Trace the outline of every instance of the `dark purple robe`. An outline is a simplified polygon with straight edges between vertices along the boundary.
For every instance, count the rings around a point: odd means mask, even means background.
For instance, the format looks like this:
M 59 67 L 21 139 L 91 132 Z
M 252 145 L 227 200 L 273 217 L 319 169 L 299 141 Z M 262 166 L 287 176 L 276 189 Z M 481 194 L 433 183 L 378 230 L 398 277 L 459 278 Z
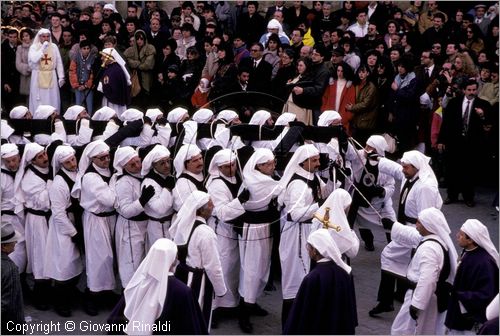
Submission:
M 354 284 L 351 275 L 346 272 L 332 261 L 317 263 L 313 270 L 303 279 L 284 328 L 284 334 L 355 334 L 355 328 L 357 324 L 357 317 Z
M 113 63 L 104 68 L 103 73 L 101 79 L 103 89 L 103 93 L 109 102 L 119 105 L 128 105 L 130 102 L 130 89 L 131 87 L 127 84 L 127 80 L 122 68 L 118 63 Z
M 486 321 L 485 311 L 487 306 L 493 299 L 499 291 L 499 270 L 497 264 L 489 254 L 482 247 L 478 247 L 471 251 L 467 251 L 463 254 L 461 262 L 457 269 L 446 317 L 445 324 L 448 328 L 456 330 L 471 330 L 475 323 L 482 323 Z M 466 315 L 461 313 L 458 300 L 462 303 L 467 311 Z

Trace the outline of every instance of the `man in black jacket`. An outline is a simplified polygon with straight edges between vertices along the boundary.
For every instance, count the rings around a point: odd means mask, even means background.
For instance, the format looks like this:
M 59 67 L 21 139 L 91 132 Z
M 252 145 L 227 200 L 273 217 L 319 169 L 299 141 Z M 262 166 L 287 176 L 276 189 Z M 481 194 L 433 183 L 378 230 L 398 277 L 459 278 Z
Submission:
M 250 69 L 250 77 L 248 83 L 247 91 L 254 91 L 266 93 L 270 93 L 271 89 L 270 85 L 271 81 L 272 72 L 273 68 L 272 65 L 263 59 L 262 56 L 264 49 L 261 43 L 255 43 L 251 45 L 250 52 L 250 58 L 243 59 L 240 63 L 239 68 L 243 68 Z
M 300 100 L 307 103 L 305 108 L 312 109 L 313 113 L 313 122 L 316 126 L 321 112 L 320 108 L 322 101 L 322 97 L 329 79 L 330 72 L 324 62 L 325 58 L 330 58 L 326 49 L 322 46 L 315 46 L 311 56 L 313 64 L 311 71 L 313 80 L 313 84 L 306 87 L 302 87 L 298 85 L 293 88 L 293 93 L 298 96 L 302 96 Z
M 474 191 L 477 177 L 480 173 L 481 161 L 482 159 L 478 154 L 484 138 L 491 127 L 489 120 L 490 110 L 490 104 L 486 101 L 477 97 L 477 90 L 478 84 L 473 80 L 468 80 L 463 87 L 463 94 L 449 101 L 443 113 L 443 121 L 438 141 L 438 150 L 445 151 L 446 177 L 448 188 L 447 192 L 448 196 L 443 204 L 449 204 L 457 201 L 459 193 L 462 193 L 465 204 L 469 207 L 475 206 L 474 197 Z
M 1 82 L 2 88 L 2 105 L 4 105 L 5 109 L 10 111 L 15 105 L 19 97 L 20 75 L 15 66 L 16 60 L 16 52 L 18 44 L 18 32 L 15 28 L 8 31 L 8 38 L 1 44 L 2 60 Z

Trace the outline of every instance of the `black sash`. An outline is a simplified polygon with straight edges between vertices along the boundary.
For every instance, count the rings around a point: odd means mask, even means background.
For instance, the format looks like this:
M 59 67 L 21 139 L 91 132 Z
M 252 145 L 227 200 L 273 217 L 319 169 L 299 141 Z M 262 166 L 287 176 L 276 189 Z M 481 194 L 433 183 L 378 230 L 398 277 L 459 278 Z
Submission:
M 32 134 L 32 120 L 30 119 L 11 119 L 9 120 L 9 124 L 14 130 L 14 135 L 22 136 L 25 134 L 23 133 L 28 133 Z
M 206 224 L 198 220 L 197 219 L 194 223 L 189 235 L 188 239 L 186 243 L 182 245 L 178 245 L 178 259 L 180 263 L 185 264 L 186 264 L 186 260 L 188 255 L 188 247 L 192 236 L 196 228 L 201 225 L 202 225 Z
M 199 181 L 194 177 L 186 173 L 182 173 L 179 177 L 179 179 L 181 178 L 185 178 L 187 179 L 194 184 L 197 189 L 197 190 L 205 192 L 207 192 L 207 190 L 205 186 L 203 181 Z
M 295 180 L 300 180 L 307 184 L 308 187 L 311 188 L 314 201 L 314 202 L 318 202 L 322 198 L 319 178 L 314 173 L 314 179 L 310 180 L 298 174 L 294 174 L 290 180 L 288 184 Z
M 163 188 L 165 188 L 171 191 L 175 185 L 175 178 L 171 175 L 164 178 L 154 171 L 154 169 L 151 169 L 149 173 L 145 176 L 145 178 L 149 178 L 153 180 L 159 185 Z
M 413 181 L 411 181 L 407 179 L 401 191 L 400 202 L 399 201 L 397 221 L 403 224 L 407 222 L 416 223 L 416 218 L 412 218 L 405 215 L 405 209 L 407 197 L 410 191 L 415 183 L 419 178 L 420 177 L 416 177 Z
M 123 216 L 122 217 L 132 221 L 144 221 L 149 219 L 149 218 L 145 213 L 143 210 L 142 212 L 137 215 L 130 218 L 127 218 Z M 131 177 L 137 180 L 141 183 L 142 183 L 142 179 L 129 173 L 124 169 L 123 172 L 123 174 L 117 177 L 117 181 L 121 179 L 122 177 L 127 176 Z
M 42 173 L 31 164 L 29 165 L 28 165 L 27 169 L 31 170 L 32 172 L 46 183 L 47 183 L 48 180 L 52 180 L 51 173 L 51 169 L 48 170 L 50 171 L 46 174 Z M 50 209 L 47 211 L 31 209 L 32 208 L 25 208 L 25 211 L 32 214 L 45 217 L 48 225 L 48 222 L 52 213 Z
M 80 251 L 84 252 L 83 227 L 83 223 L 82 219 L 83 213 L 83 209 L 80 204 L 78 199 L 70 196 L 70 200 L 71 204 L 66 210 L 67 213 L 71 213 L 74 215 L 75 225 L 74 225 L 77 232 L 77 245 Z M 68 186 L 70 193 L 75 183 L 61 168 L 56 175 L 61 176 Z
M 238 192 L 241 185 L 241 179 L 237 174 L 236 177 L 236 183 L 232 183 L 226 179 L 222 177 L 217 177 L 212 180 L 220 180 L 224 183 L 231 193 L 232 197 L 235 198 L 238 196 Z
M 432 241 L 439 244 L 443 252 L 444 258 L 443 267 L 440 272 L 435 292 L 437 298 L 437 302 L 438 310 L 441 313 L 447 310 L 448 306 L 448 300 L 449 300 L 452 287 L 453 286 L 446 281 L 449 275 L 451 270 L 450 257 L 448 252 L 441 243 L 435 239 L 432 238 L 421 241 L 414 251 L 412 251 L 412 257 L 418 248 L 424 243 L 428 241 Z M 417 284 L 412 282 L 408 280 L 409 286 L 411 289 L 415 290 Z
M 54 127 L 53 120 L 51 119 L 46 119 L 40 120 L 36 119 L 32 119 L 31 122 L 32 128 L 31 133 L 35 135 L 38 134 L 45 134 L 50 135 L 54 131 Z
M 77 133 L 78 127 L 77 120 L 68 120 L 64 119 L 63 122 L 65 130 L 67 135 L 76 135 Z
M 91 119 L 89 122 L 89 126 L 93 131 L 93 136 L 99 136 L 103 134 L 105 130 L 108 123 L 108 121 L 94 120 Z
M 15 180 L 16 172 L 11 171 L 7 169 L 1 168 L 1 172 L 6 174 L 13 178 L 13 180 L 14 178 Z

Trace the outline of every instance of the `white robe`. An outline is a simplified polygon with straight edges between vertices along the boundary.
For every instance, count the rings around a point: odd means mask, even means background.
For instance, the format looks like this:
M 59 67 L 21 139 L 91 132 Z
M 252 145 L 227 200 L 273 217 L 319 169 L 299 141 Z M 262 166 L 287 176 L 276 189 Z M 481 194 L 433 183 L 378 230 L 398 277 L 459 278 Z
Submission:
M 441 246 L 435 242 L 426 242 L 419 246 L 408 267 L 407 278 L 411 281 L 418 284 L 415 290 L 409 289 L 406 293 L 404 302 L 393 323 L 391 329 L 391 335 L 421 334 L 425 335 L 442 334 L 445 332 L 444 321 L 446 313 L 439 313 L 437 307 L 437 299 L 434 293 L 444 261 L 444 255 Z M 396 224 L 401 226 L 395 230 L 399 232 L 393 234 L 394 239 L 398 240 L 398 236 L 404 236 L 406 232 L 416 229 L 409 227 L 404 227 L 400 224 Z M 411 305 L 419 309 L 420 311 L 417 321 L 413 320 L 409 314 L 409 309 Z M 424 241 L 430 238 L 438 240 L 446 248 L 446 244 L 436 235 L 432 234 L 423 238 Z M 411 240 L 415 233 L 408 232 Z M 402 242 L 407 242 L 407 239 L 403 239 Z
M 224 281 L 223 273 L 217 246 L 217 237 L 213 230 L 207 225 L 199 225 L 194 231 L 188 246 L 188 253 L 186 263 L 189 267 L 204 269 L 205 272 L 213 287 L 216 296 L 221 296 L 225 294 L 227 290 Z M 200 216 L 195 219 L 204 222 L 206 222 Z
M 20 237 L 16 244 L 13 252 L 8 257 L 15 263 L 19 270 L 19 273 L 23 273 L 26 269 L 27 257 L 25 237 L 24 217 L 21 213 L 13 215 L 4 213 L 7 210 L 14 211 L 15 207 L 14 199 L 14 179 L 10 176 L 2 172 L 0 176 L 0 183 L 1 215 L 2 223 L 7 222 L 11 223 L 16 231 L 20 234 Z
M 47 239 L 47 246 L 45 254 L 44 273 L 46 277 L 60 281 L 64 281 L 69 280 L 81 274 L 83 267 L 81 256 L 78 248 L 71 239 L 77 232 L 74 225 L 74 215 L 65 211 L 71 205 L 70 192 L 69 188 L 65 180 L 61 176 L 56 175 L 50 188 L 50 192 L 49 196 L 51 203 L 52 215 L 49 221 L 49 227 Z M 70 176 L 69 171 L 66 175 Z
M 142 129 L 140 135 L 136 137 L 129 137 L 125 139 L 121 142 L 120 146 L 130 146 L 145 147 L 151 144 L 154 132 L 150 124 L 145 124 Z
M 26 213 L 25 220 L 25 234 L 27 253 L 27 273 L 32 273 L 36 280 L 48 278 L 44 276 L 44 261 L 47 241 L 48 229 L 48 224 L 45 216 L 40 216 L 30 213 Z M 46 182 L 36 175 L 29 169 L 25 173 L 21 183 L 21 189 L 24 195 L 25 203 L 25 208 L 29 208 L 42 211 L 50 211 L 50 206 L 49 191 L 52 180 Z M 40 167 L 39 170 L 45 173 L 48 172 L 48 169 L 42 170 Z
M 173 212 L 173 199 L 172 192 L 166 188 L 161 187 L 157 182 L 152 179 L 145 177 L 142 183 L 141 188 L 151 185 L 155 188 L 155 194 L 144 207 L 144 211 L 150 218 L 147 225 L 147 251 L 153 245 L 155 241 L 161 238 L 166 238 L 171 239 L 169 231 L 171 224 L 171 220 L 163 223 L 152 219 L 150 217 L 159 219 L 171 215 Z
M 80 128 L 78 130 L 77 134 L 75 134 L 67 135 L 67 139 L 66 142 L 70 144 L 72 146 L 80 146 L 88 144 L 92 139 L 93 129 L 85 125 L 80 124 Z
M 107 290 L 113 290 L 115 287 L 115 276 L 113 268 L 113 258 L 112 237 L 116 221 L 116 215 L 105 217 L 100 217 L 93 214 L 98 213 L 110 212 L 114 210 L 115 196 L 115 192 L 97 173 L 88 173 L 83 176 L 81 190 L 80 203 L 84 210 L 83 220 L 86 257 L 87 287 L 93 292 L 97 292 Z M 100 169 L 96 168 L 96 170 L 101 171 Z
M 291 181 L 288 185 L 285 191 L 284 202 L 285 207 L 281 214 L 284 219 L 284 224 L 281 230 L 281 238 L 279 248 L 279 252 L 282 271 L 282 287 L 283 299 L 294 299 L 299 289 L 303 278 L 309 273 L 310 267 L 310 258 L 306 246 L 307 242 L 307 238 L 312 231 L 312 225 L 311 221 L 315 212 L 319 209 L 318 203 L 314 202 L 312 191 L 304 181 L 296 179 Z M 314 177 L 312 173 L 307 172 L 304 170 L 299 170 L 297 174 L 310 180 Z M 293 221 L 287 221 L 288 213 Z M 322 187 L 326 186 L 320 182 Z
M 31 70 L 30 92 L 29 99 L 29 111 L 35 112 L 39 105 L 51 105 L 58 111 L 60 111 L 60 91 L 58 83 L 58 79 L 65 79 L 63 63 L 57 44 L 51 43 L 50 47 L 52 50 L 52 55 L 55 66 L 55 71 L 52 71 L 52 87 L 45 89 L 39 87 L 39 72 L 41 59 L 44 57 L 44 53 L 41 48 L 37 50 L 35 45 L 32 45 L 29 50 L 28 57 L 28 64 Z
M 138 221 L 126 219 L 139 215 L 144 209 L 140 203 L 139 198 L 141 194 L 141 181 L 131 176 L 126 175 L 119 178 L 115 186 L 117 206 L 116 207 L 118 214 L 116 224 L 115 239 L 119 273 L 123 288 L 125 288 L 145 256 L 146 249 L 145 245 L 148 221 L 146 220 Z
M 189 196 L 193 190 L 198 190 L 196 186 L 192 182 L 186 178 L 182 177 L 182 178 L 177 179 L 174 189 L 172 190 L 174 206 L 174 211 L 178 212 L 184 202 Z M 194 177 L 201 182 L 200 177 L 193 174 L 187 171 L 184 172 Z
M 230 191 L 222 180 L 213 178 L 207 186 L 208 191 L 214 204 L 213 216 L 209 222 L 209 224 L 213 229 L 217 236 L 217 244 L 225 282 L 227 289 L 227 293 L 222 297 L 216 297 L 215 302 L 215 307 L 236 307 L 239 303 L 239 298 L 238 287 L 239 283 L 240 261 L 238 242 L 238 236 L 233 227 L 233 225 L 225 222 L 242 215 L 245 211 L 239 200 L 233 197 Z
M 407 217 L 417 218 L 420 211 L 432 207 L 440 208 L 442 203 L 438 188 L 418 178 L 406 197 L 405 213 Z M 381 269 L 403 276 L 405 276 L 411 257 L 411 248 L 392 240 L 383 250 L 381 256 Z M 404 186 L 404 182 L 406 179 L 402 171 L 402 166 L 388 159 L 382 158 L 379 162 L 379 171 L 392 176 L 396 179 L 401 181 L 401 190 Z M 416 226 L 411 223 L 405 223 L 411 227 Z

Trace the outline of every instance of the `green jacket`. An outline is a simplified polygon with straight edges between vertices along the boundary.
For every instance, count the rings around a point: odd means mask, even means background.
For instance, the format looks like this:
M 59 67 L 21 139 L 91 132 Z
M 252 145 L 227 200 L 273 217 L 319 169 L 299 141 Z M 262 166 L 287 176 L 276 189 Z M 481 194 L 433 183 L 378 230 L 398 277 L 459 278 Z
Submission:
M 360 85 L 355 86 L 356 94 L 356 103 L 352 106 L 351 111 L 354 115 L 351 122 L 354 127 L 358 129 L 365 130 L 370 130 L 375 129 L 376 125 L 377 116 L 378 110 L 378 95 L 376 86 L 372 82 L 368 81 L 362 88 Z

